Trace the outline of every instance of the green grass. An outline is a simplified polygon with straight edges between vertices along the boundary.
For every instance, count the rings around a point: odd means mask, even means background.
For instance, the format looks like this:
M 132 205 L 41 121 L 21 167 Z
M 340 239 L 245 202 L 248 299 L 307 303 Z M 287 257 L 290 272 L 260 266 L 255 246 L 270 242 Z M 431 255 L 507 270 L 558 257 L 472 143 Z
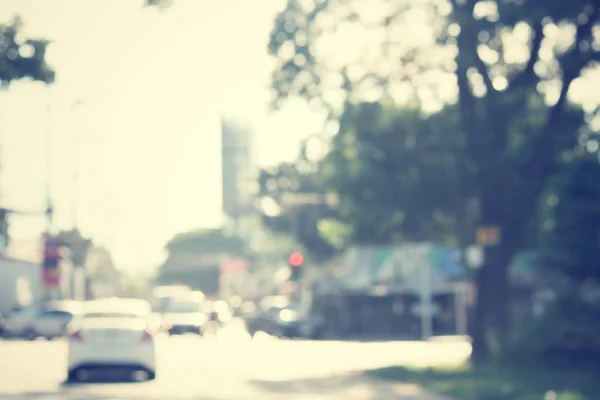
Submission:
M 370 371 L 366 373 L 383 379 L 394 380 L 418 384 L 431 391 L 447 395 L 457 400 L 596 400 L 600 394 L 600 383 L 597 377 L 571 371 L 557 372 L 543 371 L 539 369 L 493 366 L 475 369 L 466 366 L 452 369 L 423 369 L 403 367 L 388 367 Z

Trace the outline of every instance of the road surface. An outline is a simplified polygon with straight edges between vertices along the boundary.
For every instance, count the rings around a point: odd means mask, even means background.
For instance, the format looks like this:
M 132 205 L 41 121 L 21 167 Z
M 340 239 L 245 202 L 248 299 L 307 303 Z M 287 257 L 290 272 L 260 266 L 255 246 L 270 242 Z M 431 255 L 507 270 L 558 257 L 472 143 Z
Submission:
M 374 343 L 278 340 L 265 336 L 250 339 L 239 325 L 234 324 L 215 336 L 203 338 L 191 336 L 172 337 L 162 336 L 157 338 L 158 364 L 156 381 L 137 383 L 102 383 L 66 385 L 66 344 L 61 341 L 36 341 L 32 342 L 0 341 L 0 399 L 9 400 L 25 399 L 58 400 L 148 399 L 163 400 L 189 399 L 208 400 L 285 400 L 289 399 L 316 400 L 334 399 L 361 400 L 385 400 L 389 399 L 422 400 L 438 399 L 411 385 L 385 383 L 364 377 L 358 372 L 368 369 L 395 364 L 431 364 L 456 363 L 468 356 L 468 344 L 456 342 L 444 343 L 394 342 Z

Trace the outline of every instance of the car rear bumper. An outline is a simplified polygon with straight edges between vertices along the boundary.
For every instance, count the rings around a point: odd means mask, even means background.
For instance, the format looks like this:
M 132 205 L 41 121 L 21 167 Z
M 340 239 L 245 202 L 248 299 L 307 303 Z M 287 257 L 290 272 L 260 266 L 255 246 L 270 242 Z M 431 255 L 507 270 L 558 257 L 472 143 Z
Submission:
M 137 368 L 149 371 L 156 371 L 155 347 L 153 342 L 145 344 L 141 344 L 133 346 L 116 346 L 109 348 L 104 346 L 100 347 L 94 347 L 90 345 L 84 345 L 77 343 L 70 343 L 69 349 L 68 368 L 70 371 L 83 368 L 112 368 L 123 367 L 128 368 L 134 366 Z
M 91 373 L 99 377 L 105 377 L 110 378 L 126 376 L 136 371 L 143 371 L 149 374 L 152 380 L 156 373 L 156 370 L 140 363 L 119 363 L 97 362 L 90 361 L 73 366 L 68 369 L 68 380 L 77 380 L 82 378 L 77 376 L 79 372 L 85 372 L 89 377 Z

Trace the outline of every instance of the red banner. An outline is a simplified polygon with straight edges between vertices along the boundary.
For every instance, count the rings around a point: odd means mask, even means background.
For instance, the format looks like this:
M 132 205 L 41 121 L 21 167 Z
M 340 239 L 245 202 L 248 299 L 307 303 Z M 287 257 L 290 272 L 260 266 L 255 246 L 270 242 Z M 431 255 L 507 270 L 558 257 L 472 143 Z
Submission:
M 60 281 L 60 275 L 58 269 L 54 269 L 44 268 L 42 270 L 42 274 L 43 284 L 48 287 L 54 287 L 59 285 Z
M 61 258 L 60 253 L 61 240 L 59 238 L 51 236 L 46 236 L 44 242 L 44 255 L 42 265 L 42 278 L 43 284 L 47 287 L 53 287 L 58 286 L 60 282 L 59 263 Z

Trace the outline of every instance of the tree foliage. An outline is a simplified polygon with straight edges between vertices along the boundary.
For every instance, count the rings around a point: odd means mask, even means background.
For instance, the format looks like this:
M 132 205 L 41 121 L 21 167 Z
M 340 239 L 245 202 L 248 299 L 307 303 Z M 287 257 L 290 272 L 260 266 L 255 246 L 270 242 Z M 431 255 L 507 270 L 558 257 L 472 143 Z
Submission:
M 207 253 L 211 254 L 228 253 L 234 256 L 240 256 L 245 254 L 247 250 L 246 242 L 240 237 L 228 234 L 221 229 L 200 229 L 192 231 L 178 234 L 171 239 L 166 245 L 166 249 L 171 254 L 179 252 L 184 253 Z
M 519 348 L 521 355 L 532 355 L 549 363 L 575 368 L 598 368 L 598 361 L 600 354 L 600 258 L 598 250 L 600 246 L 600 188 L 597 182 L 600 175 L 600 164 L 597 151 L 593 153 L 586 151 L 566 165 L 563 171 L 554 177 L 551 192 L 541 210 L 544 215 L 544 223 L 540 241 L 539 263 L 551 273 L 554 295 L 540 319 L 533 324 L 533 331 L 525 335 Z
M 296 163 L 283 163 L 269 169 L 261 170 L 259 176 L 259 196 L 265 203 L 262 219 L 266 227 L 272 231 L 288 235 L 303 247 L 315 261 L 322 261 L 331 257 L 336 251 L 336 238 L 332 237 L 327 229 L 337 218 L 337 213 L 334 207 L 324 201 L 320 204 L 313 204 L 295 205 L 287 203 L 286 195 L 316 194 L 325 196 L 327 192 L 321 175 L 318 171 L 313 169 L 307 160 L 300 157 Z
M 446 214 L 453 214 L 452 203 L 463 195 L 472 196 L 477 206 L 475 225 L 493 225 L 501 229 L 503 239 L 499 246 L 485 249 L 485 262 L 477 277 L 478 297 L 474 338 L 474 356 L 485 360 L 489 347 L 485 339 L 493 332 L 501 334 L 509 328 L 508 301 L 508 267 L 512 258 L 524 245 L 525 237 L 549 178 L 560 169 L 566 156 L 572 153 L 584 124 L 583 112 L 568 104 L 567 96 L 572 83 L 600 60 L 600 52 L 593 31 L 600 17 L 600 2 L 596 0 L 569 2 L 550 1 L 438 0 L 425 1 L 385 0 L 366 3 L 355 0 L 289 0 L 286 7 L 276 18 L 269 46 L 270 52 L 280 60 L 272 76 L 276 107 L 287 97 L 300 96 L 330 111 L 333 118 L 341 118 L 339 141 L 354 135 L 364 146 L 352 164 L 357 171 L 339 166 L 334 173 L 347 182 L 387 182 L 389 190 L 378 189 L 370 193 L 357 183 L 354 191 L 338 181 L 338 187 L 351 204 L 364 204 L 376 198 L 379 205 L 389 201 L 393 186 L 412 189 L 397 200 L 417 215 L 432 206 L 422 195 L 431 189 L 433 177 L 446 176 L 444 183 L 451 187 Z M 444 164 L 447 168 L 441 175 L 424 150 L 415 153 L 418 163 L 409 165 L 410 156 L 402 144 L 408 132 L 427 138 L 427 124 L 422 121 L 407 129 L 407 124 L 387 128 L 368 115 L 365 104 L 354 110 L 348 104 L 377 101 L 387 97 L 406 105 L 406 98 L 416 98 L 431 111 L 443 110 L 447 119 L 454 108 L 456 124 L 447 135 L 454 161 Z M 421 219 L 419 229 L 411 228 L 409 220 L 393 224 L 406 216 L 381 206 L 365 216 L 364 209 L 346 210 L 358 232 L 365 232 L 365 236 L 388 239 L 393 231 L 436 237 L 430 218 Z M 405 175 L 412 170 L 429 180 L 410 187 L 400 180 L 382 174 L 382 169 L 396 173 L 394 162 L 406 164 L 400 168 Z M 386 130 L 390 131 L 375 149 L 365 150 L 365 143 L 377 141 Z M 343 52 L 338 45 L 344 41 L 353 45 Z M 336 161 L 349 166 L 339 150 Z M 447 179 L 455 167 L 459 180 Z M 460 224 L 447 221 L 447 228 L 456 229 Z M 381 158 L 379 169 L 373 169 L 377 157 Z M 363 139 L 368 134 L 376 138 Z
M 473 211 L 468 200 L 474 196 L 464 138 L 461 138 L 456 109 L 451 107 L 438 114 L 426 116 L 417 107 L 398 109 L 391 104 L 375 103 L 360 103 L 355 105 L 349 104 L 341 118 L 339 131 L 335 138 L 324 169 L 328 183 L 339 194 L 342 219 L 352 226 L 351 242 L 359 244 L 387 244 L 400 241 L 468 242 L 471 238 Z
M 550 217 L 547 221 L 545 230 L 542 236 L 542 261 L 547 268 L 551 268 L 561 279 L 563 284 L 580 289 L 588 285 L 600 285 L 600 217 L 600 186 L 597 181 L 600 176 L 600 164 L 597 155 L 586 155 L 573 161 L 564 172 L 556 177 L 556 194 L 549 198 L 550 204 Z
M 23 37 L 22 30 L 23 24 L 19 18 L 14 18 L 10 24 L 0 24 L 0 84 L 5 87 L 15 80 L 26 78 L 47 83 L 53 83 L 55 78 L 55 73 L 48 65 L 45 60 L 47 47 L 49 43 L 47 40 L 27 38 Z

